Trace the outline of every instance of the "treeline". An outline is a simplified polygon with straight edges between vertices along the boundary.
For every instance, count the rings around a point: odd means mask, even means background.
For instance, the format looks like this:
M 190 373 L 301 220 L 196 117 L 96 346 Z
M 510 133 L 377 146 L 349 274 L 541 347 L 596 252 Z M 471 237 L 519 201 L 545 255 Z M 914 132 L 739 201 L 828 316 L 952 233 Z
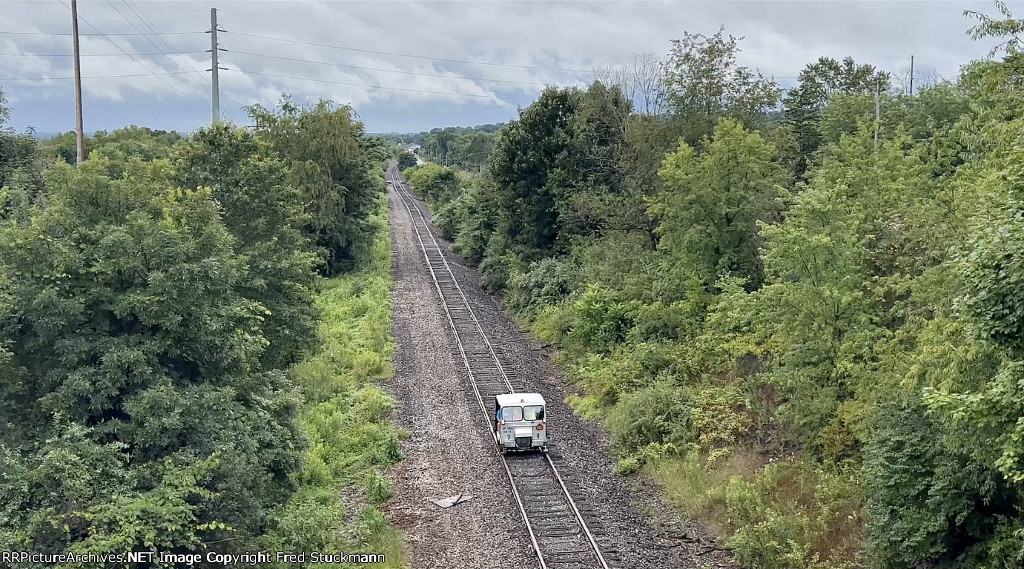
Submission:
M 386 136 L 387 140 L 403 144 L 413 143 L 421 145 L 418 153 L 426 159 L 448 167 L 456 167 L 471 171 L 479 171 L 485 164 L 493 148 L 495 137 L 502 124 L 487 124 L 470 127 L 451 127 L 437 128 L 413 135 Z
M 316 491 L 315 481 L 337 481 L 344 465 L 330 463 L 309 408 L 322 409 L 336 397 L 368 401 L 360 437 L 343 428 L 333 435 L 353 437 L 347 452 L 367 451 L 361 470 L 396 459 L 397 447 L 377 442 L 394 435 L 368 430 L 386 403 L 369 392 L 351 398 L 361 384 L 309 363 L 318 348 L 320 275 L 335 275 L 367 259 L 381 224 L 372 220 L 383 192 L 383 144 L 366 136 L 350 109 L 322 103 L 303 109 L 286 101 L 278 109 L 250 108 L 254 131 L 219 124 L 184 137 L 133 127 L 90 138 L 89 160 L 77 167 L 68 164 L 67 147 L 60 140 L 38 146 L 29 136 L 0 132 L 0 512 L 0 550 L 120 554 L 131 550 L 177 552 L 247 552 L 275 547 L 356 549 L 382 521 L 342 515 L 338 486 Z M 317 509 L 318 532 L 303 526 Z
M 109 132 L 103 130 L 95 131 L 93 135 L 84 137 L 84 148 L 86 160 L 94 149 L 115 162 L 126 160 L 129 156 L 137 156 L 147 160 L 169 157 L 170 148 L 185 138 L 179 133 L 172 131 L 163 131 L 133 125 Z M 44 156 L 56 156 L 73 165 L 77 160 L 76 132 L 69 131 L 39 142 Z
M 1009 36 L 1005 58 L 966 64 L 958 77 L 907 93 L 891 87 L 891 76 L 867 64 L 823 58 L 804 67 L 798 86 L 786 92 L 755 70 L 736 65 L 737 40 L 721 32 L 712 36 L 684 35 L 664 58 L 610 71 L 587 89 L 548 89 L 500 132 L 481 177 L 433 165 L 408 171 L 409 179 L 435 210 L 439 224 L 461 254 L 478 264 L 483 285 L 504 295 L 505 305 L 558 348 L 578 395 L 570 399 L 577 413 L 605 421 L 619 456 L 617 470 L 624 475 L 641 469 L 661 482 L 671 500 L 720 535 L 744 566 L 761 568 L 920 567 L 1024 568 L 1024 446 L 1022 442 L 1024 339 L 1024 195 L 1019 174 L 1024 158 L 1024 62 L 1015 36 Z M 977 16 L 976 38 L 1004 38 L 1024 23 Z

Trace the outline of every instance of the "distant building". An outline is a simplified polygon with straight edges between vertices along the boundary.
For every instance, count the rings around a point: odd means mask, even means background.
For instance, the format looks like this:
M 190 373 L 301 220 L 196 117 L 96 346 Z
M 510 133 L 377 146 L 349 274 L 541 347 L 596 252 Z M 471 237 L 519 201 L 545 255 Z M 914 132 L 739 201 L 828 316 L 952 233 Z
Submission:
M 421 146 L 418 144 L 406 144 L 405 147 L 406 150 L 415 154 L 418 154 L 420 150 Z

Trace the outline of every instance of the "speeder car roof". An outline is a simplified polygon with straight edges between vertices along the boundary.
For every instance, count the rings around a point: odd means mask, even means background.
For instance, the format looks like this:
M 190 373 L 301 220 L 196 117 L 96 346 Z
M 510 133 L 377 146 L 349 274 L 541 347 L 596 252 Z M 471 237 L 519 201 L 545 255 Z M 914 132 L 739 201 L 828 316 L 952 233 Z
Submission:
M 496 398 L 500 407 L 519 405 L 539 405 L 544 406 L 545 402 L 542 396 L 537 393 L 515 393 L 513 394 L 505 394 L 497 395 Z

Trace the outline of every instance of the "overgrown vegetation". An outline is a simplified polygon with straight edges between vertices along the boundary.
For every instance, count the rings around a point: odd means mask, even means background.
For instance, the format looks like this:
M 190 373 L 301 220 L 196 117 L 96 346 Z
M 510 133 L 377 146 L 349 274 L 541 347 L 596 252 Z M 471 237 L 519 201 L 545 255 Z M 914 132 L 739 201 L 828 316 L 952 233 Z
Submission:
M 1001 5 L 999 19 L 978 14 L 974 37 L 1005 39 L 1001 58 L 965 64 L 958 79 L 925 85 L 912 95 L 891 87 L 890 75 L 867 64 L 823 58 L 806 65 L 797 87 L 784 94 L 772 81 L 736 64 L 737 40 L 725 34 L 684 36 L 662 61 L 642 57 L 630 68 L 606 70 L 589 89 L 550 89 L 499 132 L 485 170 L 479 177 L 428 164 L 407 173 L 461 253 L 479 265 L 482 282 L 543 339 L 557 345 L 577 394 L 570 399 L 579 414 L 604 420 L 619 456 L 619 473 L 645 472 L 661 482 L 671 500 L 716 531 L 744 566 L 769 569 L 871 567 L 1024 568 L 1024 515 L 1021 378 L 1024 367 L 1024 272 L 1020 165 L 1023 161 L 1024 94 L 1019 35 L 1024 26 Z
M 372 383 L 389 375 L 386 221 L 371 217 L 383 194 L 382 145 L 365 136 L 347 108 L 297 108 L 286 102 L 278 113 L 254 108 L 261 125 L 255 133 L 223 124 L 199 131 L 187 139 L 133 127 L 93 138 L 88 162 L 71 167 L 56 142 L 40 149 L 30 137 L 0 131 L 0 535 L 2 550 L 120 554 L 130 550 L 239 553 L 277 545 L 294 551 L 363 547 L 388 554 L 392 565 L 404 563 L 397 537 L 373 506 L 388 497 L 387 485 L 374 470 L 398 459 L 394 433 L 385 421 L 391 403 Z M 357 264 L 359 270 L 322 285 L 317 273 L 332 273 Z
M 265 540 L 265 549 L 273 551 L 332 551 L 377 553 L 386 555 L 387 567 L 404 567 L 407 561 L 401 540 L 377 508 L 392 497 L 390 483 L 382 474 L 382 469 L 400 460 L 398 434 L 388 421 L 395 403 L 376 384 L 393 377 L 392 357 L 394 346 L 390 333 L 391 313 L 391 262 L 386 200 L 382 197 L 370 221 L 375 233 L 370 255 L 348 273 L 328 281 L 317 302 L 323 316 L 319 332 L 319 348 L 291 369 L 291 376 L 306 396 L 304 405 L 298 416 L 298 423 L 311 444 L 304 457 L 301 468 L 293 475 L 298 489 L 275 517 L 278 526 Z

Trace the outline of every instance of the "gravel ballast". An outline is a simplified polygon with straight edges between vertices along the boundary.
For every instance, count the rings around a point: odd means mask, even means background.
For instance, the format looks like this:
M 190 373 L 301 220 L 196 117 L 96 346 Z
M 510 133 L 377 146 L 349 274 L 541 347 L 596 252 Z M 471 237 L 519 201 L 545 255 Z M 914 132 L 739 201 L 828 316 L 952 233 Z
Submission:
M 394 472 L 395 496 L 388 508 L 389 518 L 407 535 L 413 567 L 479 568 L 504 566 L 508 559 L 517 559 L 516 567 L 537 566 L 525 528 L 472 393 L 461 360 L 456 359 L 451 332 L 413 232 L 411 219 L 399 196 L 391 192 L 391 243 L 394 251 L 393 329 L 397 345 L 396 376 L 389 389 L 399 402 L 398 423 L 413 434 L 402 446 L 407 458 Z M 605 536 L 600 541 L 618 550 L 619 567 L 662 569 L 675 568 L 734 567 L 730 558 L 698 524 L 680 517 L 662 502 L 657 486 L 636 478 L 626 479 L 613 474 L 606 434 L 599 425 L 579 420 L 564 401 L 570 392 L 549 353 L 535 345 L 502 311 L 496 298 L 480 288 L 476 271 L 467 267 L 434 230 L 468 299 L 505 368 L 515 383 L 542 394 L 548 403 L 547 422 L 560 458 L 559 467 L 574 498 L 587 503 L 601 522 Z M 464 492 L 477 498 L 444 511 L 427 500 Z M 417 200 L 417 206 L 429 220 L 427 206 Z

